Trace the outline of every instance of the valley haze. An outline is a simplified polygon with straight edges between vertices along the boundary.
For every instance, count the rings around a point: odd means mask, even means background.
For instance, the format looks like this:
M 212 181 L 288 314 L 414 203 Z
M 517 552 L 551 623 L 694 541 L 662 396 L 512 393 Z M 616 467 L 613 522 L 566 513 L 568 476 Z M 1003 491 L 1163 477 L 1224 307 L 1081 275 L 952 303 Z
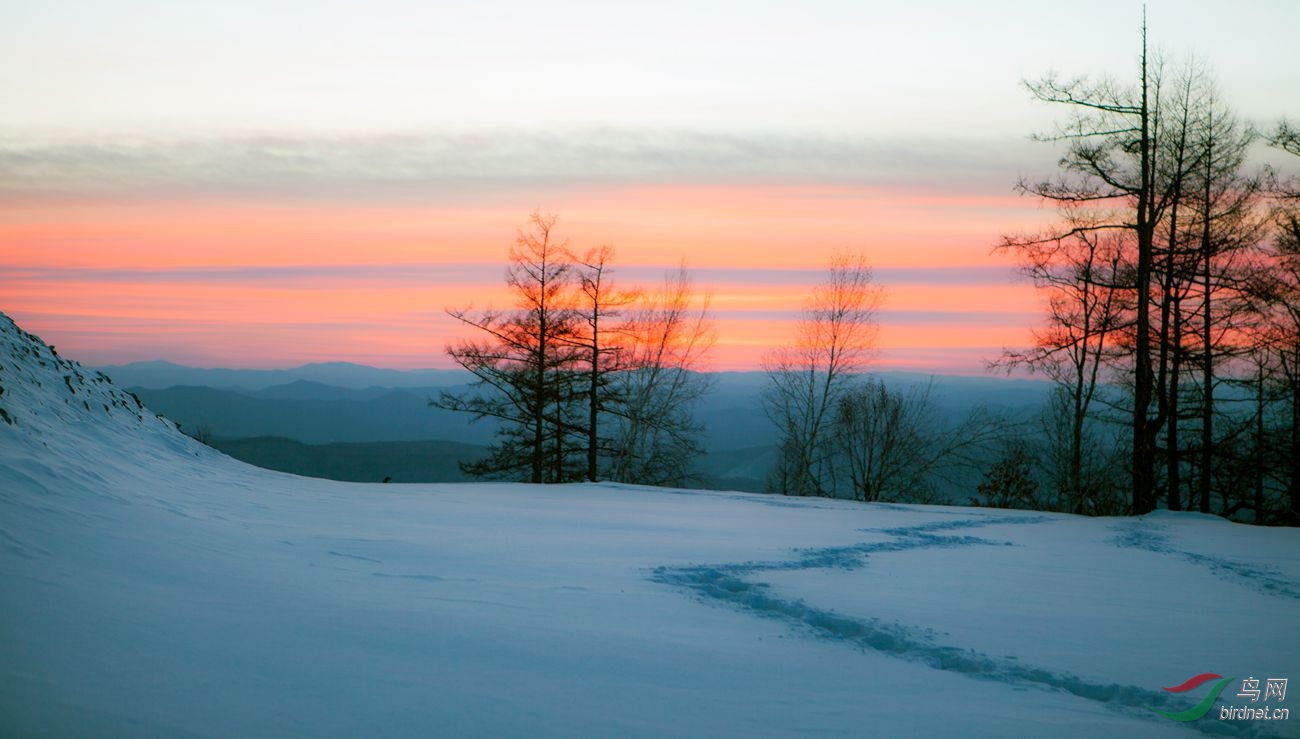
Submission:
M 389 370 L 348 363 L 312 364 L 283 370 L 192 368 L 160 360 L 99 368 L 120 385 L 139 395 L 149 406 L 221 450 L 244 461 L 282 471 L 348 481 L 437 482 L 471 480 L 456 464 L 485 458 L 499 426 L 490 420 L 470 423 L 470 417 L 427 405 L 443 390 L 463 390 L 473 378 L 469 373 L 455 370 Z M 703 428 L 699 438 L 705 454 L 696 462 L 696 486 L 764 492 L 779 440 L 777 430 L 763 411 L 761 395 L 767 379 L 763 372 L 707 372 L 713 387 L 692 409 Z M 1031 420 L 1044 403 L 1051 384 L 1039 379 L 929 375 L 920 373 L 884 372 L 872 374 L 898 390 L 929 385 L 939 416 L 953 419 L 982 404 L 1017 420 Z M 964 502 L 974 491 L 974 478 L 952 498 Z

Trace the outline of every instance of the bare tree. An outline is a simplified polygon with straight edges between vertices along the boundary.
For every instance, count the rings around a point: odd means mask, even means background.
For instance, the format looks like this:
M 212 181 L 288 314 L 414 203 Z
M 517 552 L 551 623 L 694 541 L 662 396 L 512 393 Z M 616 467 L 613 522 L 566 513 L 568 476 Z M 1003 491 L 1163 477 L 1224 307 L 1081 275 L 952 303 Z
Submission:
M 1006 442 L 1006 424 L 980 406 L 956 423 L 948 423 L 939 418 L 932 401 L 931 384 L 915 386 L 905 391 L 890 390 L 880 379 L 870 378 L 845 390 L 839 397 L 828 436 L 833 457 L 829 495 L 840 497 L 841 492 L 858 501 L 944 502 L 940 490 L 960 487 L 959 473 L 978 469 L 995 444 Z
M 1058 382 L 1051 392 L 1038 418 L 1038 460 L 1055 490 L 1056 500 L 1049 505 L 1056 510 L 1083 515 L 1120 515 L 1128 508 L 1124 476 L 1127 449 L 1116 443 L 1115 434 L 1117 427 L 1092 409 L 1081 413 L 1072 385 Z
M 632 358 L 620 341 L 626 330 L 618 322 L 626 308 L 637 300 L 636 293 L 618 290 L 612 283 L 613 246 L 603 245 L 589 251 L 579 263 L 579 309 L 581 331 L 573 340 L 587 366 L 585 388 L 587 414 L 585 420 L 586 464 L 586 480 L 595 481 L 599 478 L 599 463 L 605 444 L 600 432 L 602 413 L 620 402 L 616 394 L 619 388 L 613 381 L 616 374 L 625 369 L 624 364 Z
M 868 380 L 842 394 L 837 402 L 831 436 L 851 497 L 864 502 L 891 501 L 905 498 L 917 502 L 931 502 L 936 497 L 928 475 L 937 459 L 926 449 L 931 440 L 925 424 L 934 422 L 929 410 L 928 388 L 904 395 L 891 392 L 879 380 Z
M 1216 387 L 1233 360 L 1251 349 L 1241 339 L 1254 333 L 1249 325 L 1259 317 L 1248 295 L 1269 268 L 1258 258 L 1267 220 L 1261 208 L 1262 178 L 1241 173 L 1255 135 L 1240 125 L 1230 110 L 1219 102 L 1217 89 L 1208 81 L 1204 86 L 1196 137 L 1200 163 L 1193 173 L 1193 196 L 1189 199 L 1192 221 L 1188 241 L 1192 259 L 1190 296 L 1195 299 L 1189 319 L 1200 319 L 1190 348 L 1196 350 L 1190 357 L 1193 370 L 1199 365 L 1200 425 L 1197 484 L 1194 496 L 1189 490 L 1189 509 L 1194 497 L 1202 512 L 1210 512 L 1215 447 Z M 1168 442 L 1172 455 L 1178 455 L 1175 442 Z M 1178 480 L 1170 479 L 1171 491 Z
M 1183 366 L 1189 352 L 1186 342 L 1190 320 L 1185 306 L 1191 288 L 1196 251 L 1183 243 L 1192 241 L 1184 222 L 1187 218 L 1185 200 L 1190 198 L 1193 177 L 1206 153 L 1195 146 L 1193 128 L 1204 107 L 1205 74 L 1197 67 L 1188 63 L 1172 80 L 1171 91 L 1160 117 L 1164 134 L 1157 137 L 1157 174 L 1168 201 L 1166 217 L 1156 225 L 1164 241 L 1153 244 L 1155 295 L 1153 299 L 1160 309 L 1154 332 L 1157 336 L 1156 397 L 1159 419 L 1163 419 L 1165 436 L 1165 488 L 1168 507 L 1173 510 L 1181 510 L 1182 451 L 1179 436 L 1181 427 Z
M 1274 247 L 1274 260 L 1277 265 L 1271 328 L 1284 394 L 1289 402 L 1289 425 L 1284 457 L 1287 461 L 1287 510 L 1283 520 L 1292 524 L 1300 522 L 1300 178 L 1295 178 L 1287 185 L 1280 186 L 1278 193 L 1283 204 L 1276 214 L 1277 232 Z M 1300 158 L 1300 131 L 1284 122 L 1270 143 Z
M 1129 232 L 1090 228 L 1086 213 L 1074 207 L 1064 209 L 1067 221 L 1075 225 L 1061 236 L 1005 237 L 1000 248 L 1016 251 L 1022 263 L 1022 271 L 1035 285 L 1048 293 L 1046 325 L 1034 331 L 1034 347 L 1027 350 L 1006 350 L 995 366 L 1010 369 L 1021 367 L 1046 374 L 1057 386 L 1049 408 L 1066 419 L 1066 431 L 1047 437 L 1058 446 L 1051 449 L 1048 457 L 1063 462 L 1054 471 L 1053 480 L 1064 510 L 1079 513 L 1100 494 L 1088 455 L 1094 450 L 1089 427 L 1109 366 L 1122 352 L 1117 339 L 1131 320 L 1132 308 L 1128 295 L 1129 267 L 1125 259 Z
M 700 370 L 714 339 L 708 297 L 699 298 L 684 266 L 667 276 L 660 291 L 620 290 L 613 282 L 613 246 L 597 246 L 578 260 L 555 232 L 556 216 L 534 212 L 511 250 L 506 280 L 518 303 L 514 311 L 449 309 L 448 314 L 486 336 L 449 343 L 447 353 L 477 378 L 468 394 L 443 393 L 432 405 L 499 421 L 498 441 L 487 458 L 461 467 L 475 476 L 518 477 L 534 482 L 611 479 L 646 484 L 685 484 L 694 458 L 701 450 L 697 438 L 702 428 L 694 419 L 692 406 L 711 384 Z
M 1057 180 L 1019 183 L 1020 190 L 1058 204 L 1086 206 L 1100 213 L 1087 224 L 1087 230 L 1129 230 L 1134 236 L 1136 254 L 1133 264 L 1134 343 L 1132 499 L 1132 512 L 1145 513 L 1154 507 L 1155 473 L 1155 443 L 1161 421 L 1150 416 L 1155 394 L 1155 377 L 1153 368 L 1151 303 L 1154 248 L 1157 226 L 1169 205 L 1170 195 L 1158 179 L 1160 74 L 1149 62 L 1144 19 L 1136 90 L 1105 81 L 1094 83 L 1081 79 L 1063 82 L 1052 75 L 1027 87 L 1038 100 L 1068 106 L 1074 112 L 1056 135 L 1043 138 L 1067 143 L 1061 163 L 1064 172 Z M 1069 224 L 1052 238 L 1067 237 L 1080 227 Z
M 700 370 L 716 339 L 707 296 L 697 297 L 689 272 L 683 267 L 667 275 L 660 290 L 641 294 L 620 328 L 623 354 L 620 370 L 612 375 L 613 401 L 602 407 L 614 416 L 609 477 L 615 481 L 661 485 L 684 485 L 690 480 L 692 460 L 702 451 L 697 438 L 703 427 L 695 420 L 691 407 L 711 388 L 711 379 Z
M 851 381 L 865 370 L 877 335 L 875 312 L 883 296 L 863 255 L 834 257 L 823 282 L 815 287 L 797 322 L 795 342 L 770 353 L 762 361 L 768 382 L 763 396 L 764 408 L 781 434 L 777 465 L 769 484 L 775 491 L 788 495 L 832 495 L 832 487 L 829 431 L 837 405 Z
M 972 499 L 972 504 L 1001 508 L 1036 509 L 1043 507 L 1039 495 L 1038 482 L 1034 474 L 1036 460 L 1026 444 L 1022 442 L 1007 443 L 994 463 L 985 472 L 981 481 L 977 486 L 978 498 Z
M 1144 24 L 1137 85 L 1131 89 L 1114 83 L 1060 82 L 1051 77 L 1029 87 L 1038 99 L 1070 106 L 1073 114 L 1051 139 L 1064 143 L 1063 174 L 1051 181 L 1021 184 L 1021 190 L 1057 204 L 1070 214 L 1062 227 L 1042 238 L 1017 238 L 1011 245 L 1021 248 L 1090 232 L 1119 232 L 1131 238 L 1116 266 L 1127 315 L 1113 345 L 1125 350 L 1110 361 L 1114 380 L 1131 388 L 1131 512 L 1144 513 L 1156 506 L 1161 481 L 1155 465 L 1163 452 L 1163 490 L 1171 509 L 1183 507 L 1182 483 L 1199 466 L 1195 492 L 1203 509 L 1208 507 L 1210 460 L 1214 443 L 1216 365 L 1232 355 L 1231 337 L 1241 329 L 1242 313 L 1233 306 L 1247 276 L 1249 259 L 1238 256 L 1259 241 L 1255 204 L 1258 186 L 1239 174 L 1249 139 L 1219 102 L 1209 73 L 1194 63 L 1166 76 L 1162 63 L 1149 63 Z M 1199 451 L 1182 434 L 1184 424 L 1200 419 Z
M 1275 214 L 1276 232 L 1269 258 L 1272 268 L 1256 287 L 1255 293 L 1263 319 L 1258 327 L 1256 346 L 1253 354 L 1258 372 L 1257 382 L 1259 423 L 1263 424 L 1265 383 L 1271 385 L 1277 404 L 1281 406 L 1281 422 L 1277 437 L 1274 467 L 1285 493 L 1280 520 L 1287 523 L 1300 522 L 1300 212 L 1285 201 Z M 1258 487 L 1263 485 L 1264 466 L 1262 460 L 1256 474 Z M 1263 454 L 1264 431 L 1262 427 L 1256 430 Z M 1264 512 L 1259 510 L 1257 516 L 1262 517 Z
M 1300 157 L 1300 129 L 1295 126 L 1288 121 L 1282 121 L 1273 134 L 1268 139 L 1273 146 Z

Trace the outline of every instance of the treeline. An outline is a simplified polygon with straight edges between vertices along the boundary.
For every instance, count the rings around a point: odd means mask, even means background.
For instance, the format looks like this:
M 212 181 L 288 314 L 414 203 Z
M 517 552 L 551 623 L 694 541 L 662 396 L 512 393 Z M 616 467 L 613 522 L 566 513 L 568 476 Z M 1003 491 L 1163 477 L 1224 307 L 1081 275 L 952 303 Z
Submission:
M 596 480 L 679 486 L 693 482 L 692 463 L 701 450 L 692 406 L 709 388 L 709 376 L 697 371 L 713 339 L 706 300 L 695 296 L 685 270 L 670 273 L 657 291 L 615 288 L 610 247 L 597 247 L 579 258 L 555 234 L 556 217 L 534 213 L 512 250 L 505 280 L 518 301 L 514 310 L 449 310 L 450 315 L 475 329 L 478 340 L 461 340 L 446 347 L 451 358 L 479 378 L 467 394 L 444 393 L 434 405 L 502 422 L 489 457 L 461 465 L 473 476 L 545 483 Z M 802 309 L 793 341 L 766 354 L 763 364 L 767 376 L 759 407 L 780 432 L 766 488 L 775 493 L 872 501 L 950 502 L 953 489 L 974 490 L 973 482 L 1021 432 L 1015 424 L 980 407 L 961 419 L 942 418 L 927 386 L 893 389 L 869 374 L 878 331 L 874 314 L 882 296 L 864 256 L 834 258 L 822 282 L 813 287 Z M 988 494 L 978 502 L 1002 500 Z
M 1050 77 L 1026 85 L 1033 96 L 1071 111 L 1055 132 L 1041 137 L 1061 150 L 1060 171 L 1053 179 L 1019 182 L 1019 190 L 1057 206 L 1060 222 L 1044 232 L 1004 236 L 999 248 L 1016 254 L 1027 277 L 1046 295 L 1047 312 L 1030 348 L 1005 352 L 992 367 L 1043 372 L 1056 386 L 1038 420 L 1002 419 L 982 408 L 961 419 L 939 419 L 926 389 L 892 390 L 869 375 L 881 295 L 864 256 L 838 256 L 804 305 L 792 342 L 767 354 L 762 408 L 781 434 L 768 486 L 772 492 L 878 501 L 953 501 L 959 478 L 978 504 L 1041 508 L 1094 515 L 1145 514 L 1162 504 L 1263 523 L 1300 522 L 1300 180 L 1248 167 L 1253 146 L 1268 145 L 1300 157 L 1300 136 L 1285 123 L 1264 134 L 1236 119 L 1204 66 L 1157 61 L 1148 56 L 1145 27 L 1135 84 Z M 599 479 L 667 485 L 685 484 L 699 447 L 691 405 L 709 386 L 698 368 L 712 341 L 707 302 L 697 299 L 684 269 L 674 273 L 654 292 L 614 287 L 611 247 L 593 249 L 580 258 L 554 237 L 555 217 L 535 213 L 511 252 L 506 281 L 518 300 L 514 311 L 448 311 L 484 338 L 450 344 L 450 357 L 478 378 L 475 393 L 439 397 L 436 405 L 504 422 L 491 457 L 465 466 L 473 475 L 546 482 Z
M 1062 150 L 1059 175 L 1042 181 L 1021 181 L 1019 189 L 1058 207 L 1060 224 L 1042 233 L 1004 236 L 1001 248 L 1017 254 L 1025 273 L 1047 296 L 1047 314 L 1030 350 L 1007 352 L 999 364 L 1042 371 L 1057 384 L 1042 451 L 1057 508 L 1084 513 L 1146 513 L 1163 502 L 1170 510 L 1195 509 L 1262 522 L 1297 522 L 1300 503 L 1300 188 L 1269 170 L 1246 167 L 1252 147 L 1265 143 L 1300 155 L 1294 130 L 1284 125 L 1264 135 L 1241 122 L 1226 105 L 1209 72 L 1198 63 L 1165 63 L 1148 54 L 1145 27 L 1135 84 L 1049 77 L 1027 85 L 1034 98 L 1069 108 L 1069 115 L 1053 134 L 1042 137 Z

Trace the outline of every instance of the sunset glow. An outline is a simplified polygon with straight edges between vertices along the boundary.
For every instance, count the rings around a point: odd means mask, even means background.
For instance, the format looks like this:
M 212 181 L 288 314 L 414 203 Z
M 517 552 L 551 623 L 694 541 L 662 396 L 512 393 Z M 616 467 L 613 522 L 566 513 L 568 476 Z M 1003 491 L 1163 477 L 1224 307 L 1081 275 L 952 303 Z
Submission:
M 1041 301 L 996 246 L 1002 234 L 1034 230 L 1056 216 L 1013 190 L 1019 176 L 1048 176 L 1056 164 L 1053 145 L 1027 141 L 1054 119 L 1017 86 L 1020 79 L 1058 68 L 1101 74 L 1127 69 L 1139 15 L 1129 2 L 1102 3 L 1088 22 L 1117 32 L 1058 35 L 1044 30 L 1080 21 L 1067 12 L 1008 2 L 915 11 L 835 5 L 797 14 L 774 8 L 691 8 L 692 23 L 681 24 L 682 7 L 611 10 L 563 4 L 544 13 L 507 2 L 495 12 L 384 0 L 370 13 L 287 3 L 274 14 L 250 3 L 149 5 L 115 0 L 82 19 L 84 9 L 57 1 L 0 11 L 0 59 L 12 73 L 0 79 L 8 114 L 0 126 L 0 311 L 91 364 L 161 359 L 206 366 L 277 367 L 337 359 L 398 368 L 449 366 L 443 347 L 461 331 L 444 309 L 510 305 L 501 277 L 515 233 L 534 209 L 559 214 L 559 232 L 577 253 L 602 243 L 616 246 L 616 279 L 626 286 L 657 284 L 665 270 L 685 264 L 716 314 L 715 369 L 756 369 L 764 352 L 790 337 L 799 308 L 833 254 L 865 253 L 883 290 L 879 366 L 977 374 L 1001 349 L 1027 343 Z M 1212 32 L 1216 5 L 1150 2 L 1159 33 L 1212 58 L 1245 116 L 1300 116 L 1294 91 L 1300 63 L 1268 35 L 1300 24 L 1293 4 L 1255 9 L 1252 43 Z M 1259 84 L 1259 68 L 1268 69 L 1274 86 Z
M 474 209 L 287 203 L 150 202 L 31 202 L 4 213 L 6 310 L 98 362 L 115 363 L 155 356 L 191 363 L 272 366 L 337 359 L 397 367 L 446 366 L 441 347 L 461 330 L 444 314 L 444 308 L 508 306 L 511 299 L 501 279 L 523 204 Z M 882 364 L 902 366 L 932 365 L 911 350 L 952 349 L 961 369 L 975 369 L 981 360 L 970 353 L 1021 340 L 1035 299 L 1003 256 L 989 254 L 997 219 L 1031 224 L 1036 210 L 1009 197 L 970 204 L 929 194 L 893 194 L 866 189 L 708 188 L 680 187 L 567 194 L 560 204 L 560 231 L 577 253 L 602 242 L 617 247 L 616 278 L 628 285 L 654 286 L 664 271 L 684 262 L 715 310 L 719 339 L 712 361 L 716 369 L 754 369 L 763 353 L 794 330 L 792 324 L 823 263 L 839 251 L 863 251 L 876 269 L 877 282 L 886 290 Z M 942 219 L 924 211 L 942 207 L 955 217 Z

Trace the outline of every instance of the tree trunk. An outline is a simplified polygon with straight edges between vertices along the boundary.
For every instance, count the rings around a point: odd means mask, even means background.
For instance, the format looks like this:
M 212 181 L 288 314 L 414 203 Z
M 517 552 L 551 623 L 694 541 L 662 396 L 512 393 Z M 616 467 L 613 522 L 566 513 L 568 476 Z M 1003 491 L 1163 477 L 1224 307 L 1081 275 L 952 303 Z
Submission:
M 1166 443 L 1167 449 L 1166 456 L 1168 509 L 1173 511 L 1182 510 L 1180 491 L 1181 481 L 1180 468 L 1181 458 L 1179 444 L 1179 377 L 1181 370 L 1181 307 L 1178 300 L 1173 300 L 1171 308 L 1171 340 L 1167 414 Z
M 1207 249 L 1205 256 L 1203 322 L 1203 363 L 1202 370 L 1203 400 L 1201 434 L 1199 494 L 1201 512 L 1208 512 L 1210 504 L 1211 490 L 1211 474 L 1213 451 L 1213 423 L 1214 401 L 1210 284 L 1210 257 Z
M 1074 409 L 1071 428 L 1068 491 L 1069 497 L 1067 511 L 1077 514 L 1083 513 L 1083 434 L 1087 411 L 1084 401 L 1084 381 L 1083 368 L 1080 367 L 1074 393 Z
M 598 303 L 593 306 L 592 317 L 591 371 L 589 389 L 589 409 L 587 449 L 587 480 L 593 482 L 597 481 L 598 443 L 599 383 L 600 370 L 599 313 L 600 307 Z
M 1264 464 L 1264 411 L 1265 407 L 1264 400 L 1264 369 L 1261 363 L 1257 378 L 1256 398 L 1255 461 L 1254 469 L 1255 473 L 1254 488 L 1255 519 L 1257 523 L 1262 522 L 1264 512 L 1263 508 L 1265 468 Z M 1225 510 L 1227 504 L 1225 491 Z
M 1293 524 L 1300 522 L 1300 377 L 1293 375 L 1290 384 L 1291 415 L 1289 453 L 1289 478 L 1288 482 L 1289 500 L 1289 522 Z M 1300 365 L 1300 343 L 1294 347 L 1294 363 Z
M 1201 244 L 1203 263 L 1203 367 L 1204 405 L 1202 412 L 1200 502 L 1200 511 L 1207 514 L 1210 510 L 1213 433 L 1213 362 L 1211 296 L 1211 275 L 1212 245 L 1210 228 L 1211 218 L 1211 192 L 1214 136 L 1207 139 L 1205 152 L 1206 166 L 1203 198 L 1205 211 L 1202 227 Z
M 1137 201 L 1135 230 L 1138 250 L 1136 270 L 1135 382 L 1134 387 L 1132 468 L 1132 514 L 1141 515 L 1151 511 L 1154 488 L 1154 442 L 1158 426 L 1150 422 L 1149 412 L 1154 382 L 1152 367 L 1151 341 L 1150 292 L 1155 225 L 1154 210 L 1154 149 L 1152 140 L 1146 31 L 1144 22 L 1142 33 L 1142 48 L 1140 74 L 1141 93 L 1139 154 L 1140 158 L 1140 184 Z
M 547 346 L 544 317 L 539 320 L 538 353 L 534 375 L 534 392 L 535 416 L 533 420 L 533 440 L 531 482 L 535 484 L 542 484 L 544 477 L 545 443 L 545 412 L 546 404 L 545 391 L 546 387 L 545 369 Z

